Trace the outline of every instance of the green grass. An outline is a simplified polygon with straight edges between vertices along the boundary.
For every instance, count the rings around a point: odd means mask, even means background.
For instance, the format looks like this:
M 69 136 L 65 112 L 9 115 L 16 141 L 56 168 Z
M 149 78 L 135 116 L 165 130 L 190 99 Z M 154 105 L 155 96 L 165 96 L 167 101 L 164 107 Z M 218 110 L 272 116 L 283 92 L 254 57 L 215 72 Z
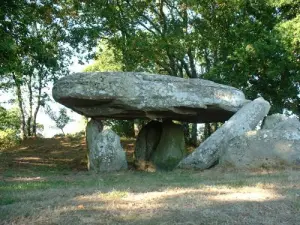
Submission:
M 84 138 L 75 137 L 28 141 L 15 148 L 3 151 L 0 155 L 0 224 L 135 224 L 166 224 L 265 224 L 300 224 L 300 171 L 291 169 L 283 170 L 267 170 L 247 171 L 225 170 L 216 168 L 205 171 L 183 170 L 148 172 L 131 170 L 108 173 L 93 173 L 86 170 L 82 163 L 86 162 L 85 153 Z M 126 140 L 123 144 L 127 150 L 129 158 L 132 154 L 132 140 Z

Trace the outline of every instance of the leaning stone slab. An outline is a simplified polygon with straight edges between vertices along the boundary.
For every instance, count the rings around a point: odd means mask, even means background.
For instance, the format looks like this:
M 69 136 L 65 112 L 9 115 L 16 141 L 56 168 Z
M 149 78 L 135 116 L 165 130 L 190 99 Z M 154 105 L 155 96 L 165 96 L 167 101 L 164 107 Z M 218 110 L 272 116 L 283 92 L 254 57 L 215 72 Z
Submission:
M 194 122 L 218 122 L 227 120 L 247 102 L 243 93 L 238 89 L 228 86 L 215 83 L 211 81 L 200 79 L 187 79 L 171 76 L 142 73 L 123 73 L 119 72 L 111 73 L 90 72 L 88 73 L 77 73 L 63 78 L 56 82 L 53 88 L 53 96 L 56 101 L 72 109 L 78 113 L 99 120 L 107 118 L 122 119 L 151 118 L 149 119 L 169 119 Z
M 282 114 L 272 114 L 274 115 L 267 116 L 264 121 L 264 123 L 262 129 L 281 130 L 296 130 L 300 131 L 300 120 L 295 117 L 288 117 Z
M 295 167 L 300 167 L 300 131 L 278 130 L 260 130 L 256 131 L 250 131 L 231 140 L 223 154 L 220 158 L 220 166 L 244 169 L 264 168 Z
M 119 170 L 127 168 L 127 164 L 125 152 L 122 149 L 119 136 L 111 130 L 104 130 L 96 135 L 93 140 L 91 145 L 89 147 L 89 166 L 90 170 L 94 170 L 98 172 L 107 172 Z
M 249 103 L 242 108 L 233 116 L 221 127 L 216 131 L 199 146 L 195 151 L 180 162 L 179 165 L 180 168 L 189 168 L 206 169 L 213 165 L 219 158 L 222 153 L 223 149 L 227 146 L 228 142 L 235 137 L 243 134 L 248 131 L 255 129 L 258 124 L 267 114 L 270 108 L 270 104 L 262 98 L 258 98 L 253 101 Z

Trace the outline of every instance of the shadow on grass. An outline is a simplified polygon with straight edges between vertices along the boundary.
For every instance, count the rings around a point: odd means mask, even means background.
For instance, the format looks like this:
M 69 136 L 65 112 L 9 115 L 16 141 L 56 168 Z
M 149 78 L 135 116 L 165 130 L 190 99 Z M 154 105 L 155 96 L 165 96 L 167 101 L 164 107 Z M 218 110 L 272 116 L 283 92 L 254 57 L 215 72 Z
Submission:
M 217 169 L 202 172 L 194 171 L 177 170 L 170 172 L 162 172 L 150 173 L 139 171 L 123 171 L 112 173 L 101 173 L 97 174 L 86 171 L 86 150 L 84 137 L 73 139 L 63 138 L 28 140 L 18 147 L 2 151 L 0 155 L 0 171 L 2 175 L 0 182 L 0 221 L 9 224 L 191 224 L 300 224 L 299 218 L 300 212 L 300 172 L 285 170 L 279 171 L 224 171 Z M 127 151 L 127 156 L 132 158 L 133 148 L 132 141 L 122 143 Z
M 26 140 L 18 146 L 9 149 L 1 150 L 0 155 L 0 174 L 5 177 L 10 176 L 15 176 L 23 174 L 47 173 L 56 172 L 64 170 L 71 170 L 84 171 L 87 167 L 85 140 L 83 136 L 76 138 L 61 137 L 53 138 L 34 138 Z
M 68 183 L 53 183 L 45 181 L 54 186 L 32 187 L 23 191 L 25 197 L 21 198 L 23 202 L 16 202 L 12 204 L 0 207 L 2 219 L 11 223 L 20 224 L 25 222 L 39 224 L 154 224 L 269 224 L 300 224 L 300 208 L 299 199 L 296 194 L 300 192 L 299 171 L 279 171 L 271 174 L 259 173 L 255 174 L 231 172 L 223 175 L 220 171 L 206 172 L 177 171 L 151 174 L 143 172 L 122 172 L 110 174 L 79 174 L 75 183 L 72 177 Z M 31 205 L 29 210 L 22 209 L 23 204 Z
M 56 224 L 134 224 L 149 225 L 158 224 L 171 225 L 175 224 L 186 225 L 191 225 L 230 224 L 243 225 L 241 224 L 262 225 L 278 224 L 285 225 L 299 225 L 300 220 L 299 211 L 294 208 L 293 204 L 288 200 L 275 200 L 260 202 L 255 201 L 223 202 L 216 202 L 209 204 L 198 203 L 197 205 L 191 206 L 183 205 L 174 207 L 174 202 L 178 201 L 178 196 L 165 199 L 161 199 L 158 205 L 154 208 L 145 206 L 138 208 L 129 208 L 119 207 L 104 209 L 105 202 L 98 201 L 98 204 L 88 205 L 90 203 L 85 203 L 69 210 L 62 210 L 57 218 L 54 220 Z M 190 198 L 190 195 L 185 195 L 186 200 Z M 207 200 L 203 199 L 204 203 Z
M 34 176 L 45 175 L 43 176 L 79 171 L 87 171 L 87 150 L 84 135 L 76 137 L 67 137 L 45 138 L 34 138 L 26 140 L 19 145 L 5 150 L 0 150 L 0 180 L 6 177 L 25 176 L 25 175 Z M 121 143 L 126 153 L 129 164 L 133 163 L 134 139 L 122 139 Z

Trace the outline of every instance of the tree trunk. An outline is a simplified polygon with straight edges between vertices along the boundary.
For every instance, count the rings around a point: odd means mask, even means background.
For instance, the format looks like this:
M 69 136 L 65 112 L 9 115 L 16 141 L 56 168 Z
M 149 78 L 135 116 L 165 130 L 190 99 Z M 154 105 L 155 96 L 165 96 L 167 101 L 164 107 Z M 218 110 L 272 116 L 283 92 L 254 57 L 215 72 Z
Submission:
M 37 114 L 38 114 L 41 103 L 41 99 L 42 87 L 42 71 L 40 75 L 39 73 L 39 84 L 38 89 L 37 104 L 33 117 L 32 129 L 32 133 L 35 138 L 37 135 L 37 124 L 36 122 L 37 118 Z
M 204 56 L 205 61 L 206 65 L 205 64 L 206 68 L 206 72 L 210 72 L 211 64 L 211 63 L 209 59 L 209 54 L 207 49 L 205 49 Z
M 184 134 L 185 142 L 188 143 L 190 142 L 190 134 L 189 127 L 189 123 L 185 122 L 182 123 Z
M 129 120 L 127 121 L 128 123 L 128 130 L 125 131 L 127 131 L 126 134 L 127 137 L 135 137 L 134 121 L 135 120 Z
M 197 123 L 193 123 L 192 125 L 191 136 L 191 143 L 193 146 L 197 146 Z
M 22 94 L 20 83 L 18 79 L 16 77 L 14 73 L 13 74 L 13 79 L 15 83 L 15 88 L 17 97 L 18 105 L 21 115 L 21 127 L 20 136 L 22 140 L 26 139 L 27 138 L 26 131 L 26 125 L 24 109 L 23 103 Z
M 27 85 L 29 93 L 29 109 L 27 121 L 27 133 L 28 137 L 32 136 L 31 130 L 32 126 L 31 121 L 32 123 L 32 114 L 33 102 L 32 85 L 32 74 L 30 74 L 29 77 L 29 81 Z
M 204 134 L 204 139 L 208 138 L 211 134 L 212 133 L 211 130 L 211 124 L 209 123 L 205 123 Z
M 197 74 L 195 63 L 193 53 L 192 55 L 192 51 L 190 47 L 188 50 L 188 55 L 190 64 L 191 72 L 191 78 L 196 78 L 198 77 Z

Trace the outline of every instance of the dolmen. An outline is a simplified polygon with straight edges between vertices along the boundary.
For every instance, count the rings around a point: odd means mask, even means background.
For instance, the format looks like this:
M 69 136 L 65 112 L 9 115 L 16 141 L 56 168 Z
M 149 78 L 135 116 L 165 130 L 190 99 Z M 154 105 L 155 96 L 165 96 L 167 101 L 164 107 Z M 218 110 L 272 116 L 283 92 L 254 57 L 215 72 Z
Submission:
M 63 78 L 56 82 L 53 88 L 53 99 L 80 114 L 91 118 L 86 130 L 86 134 L 88 149 L 89 169 L 97 171 L 113 171 L 127 168 L 125 153 L 120 144 L 120 138 L 112 131 L 103 129 L 102 120 L 111 119 L 129 120 L 134 119 L 147 119 L 151 121 L 143 127 L 137 137 L 135 148 L 135 159 L 137 165 L 146 165 L 150 164 L 157 169 L 171 170 L 177 167 L 183 168 L 206 169 L 221 161 L 224 165 L 229 162 L 225 160 L 227 146 L 232 145 L 232 141 L 245 134 L 255 129 L 268 113 L 271 105 L 261 97 L 252 101 L 246 100 L 242 91 L 232 87 L 201 79 L 186 79 L 172 76 L 144 73 L 116 72 L 89 72 L 87 73 L 77 73 Z M 222 126 L 201 144 L 192 154 L 188 155 L 185 148 L 183 128 L 180 122 L 206 123 L 211 122 L 226 122 Z

